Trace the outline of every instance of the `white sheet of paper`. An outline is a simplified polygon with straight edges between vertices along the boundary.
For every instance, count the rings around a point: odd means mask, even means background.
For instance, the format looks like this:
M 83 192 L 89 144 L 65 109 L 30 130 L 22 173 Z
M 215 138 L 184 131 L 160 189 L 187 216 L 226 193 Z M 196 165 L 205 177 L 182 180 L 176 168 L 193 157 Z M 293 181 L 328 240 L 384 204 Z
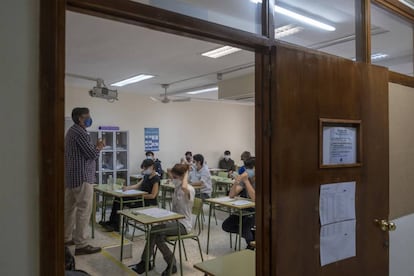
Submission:
M 138 195 L 144 193 L 143 191 L 135 190 L 130 190 L 122 191 L 122 189 L 119 189 L 114 191 L 120 193 L 127 195 L 136 195 L 134 194 Z
M 353 127 L 323 127 L 323 165 L 353 164 L 357 162 L 356 158 L 357 148 L 357 128 Z
M 345 259 L 356 256 L 356 220 L 349 220 L 322 226 L 320 232 L 320 254 L 321 266 L 322 266 Z
M 251 202 L 246 200 L 236 200 L 230 203 L 233 205 L 236 206 L 241 206 L 251 204 Z
M 319 207 L 320 219 L 321 225 L 324 225 L 337 222 L 354 219 L 356 218 L 355 213 L 355 196 L 356 182 L 343 182 L 339 183 L 321 185 L 320 190 L 320 198 Z
M 225 197 L 215 198 L 214 200 L 218 202 L 228 202 L 234 200 L 234 198 L 231 198 L 227 196 Z
M 165 209 L 157 208 L 147 208 L 149 209 L 137 210 L 133 211 L 134 214 L 140 213 L 138 214 L 143 214 L 156 218 L 160 218 L 170 216 L 175 214 L 175 213 Z

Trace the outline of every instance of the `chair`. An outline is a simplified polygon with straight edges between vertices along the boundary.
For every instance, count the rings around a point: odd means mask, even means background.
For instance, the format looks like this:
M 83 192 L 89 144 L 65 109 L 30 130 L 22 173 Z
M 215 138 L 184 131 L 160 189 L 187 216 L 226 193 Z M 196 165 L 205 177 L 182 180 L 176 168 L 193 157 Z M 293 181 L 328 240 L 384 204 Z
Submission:
M 180 247 L 182 243 L 186 262 L 188 260 L 183 240 L 190 239 L 197 241 L 201 258 L 202 261 L 204 261 L 200 243 L 199 238 L 199 236 L 201 232 L 201 222 L 200 217 L 202 210 L 203 205 L 203 201 L 199 198 L 195 198 L 193 207 L 192 212 L 196 217 L 194 228 L 192 232 L 184 235 L 180 235 L 180 240 L 178 236 L 170 236 L 166 237 L 166 242 L 167 242 L 172 245 L 173 245 L 173 254 L 175 254 L 175 250 L 178 241 Z M 195 231 L 198 226 L 198 230 L 196 233 Z

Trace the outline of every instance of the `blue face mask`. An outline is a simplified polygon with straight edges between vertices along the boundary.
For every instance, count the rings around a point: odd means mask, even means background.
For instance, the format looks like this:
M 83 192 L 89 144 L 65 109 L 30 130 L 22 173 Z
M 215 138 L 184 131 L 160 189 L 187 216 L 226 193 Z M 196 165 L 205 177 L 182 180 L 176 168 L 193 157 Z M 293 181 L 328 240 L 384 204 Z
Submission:
M 92 124 L 92 118 L 90 117 L 88 118 L 84 121 L 85 128 L 86 127 L 87 128 L 91 126 Z
M 255 172 L 254 169 L 246 169 L 246 171 L 248 175 L 249 178 L 253 178 L 255 176 Z

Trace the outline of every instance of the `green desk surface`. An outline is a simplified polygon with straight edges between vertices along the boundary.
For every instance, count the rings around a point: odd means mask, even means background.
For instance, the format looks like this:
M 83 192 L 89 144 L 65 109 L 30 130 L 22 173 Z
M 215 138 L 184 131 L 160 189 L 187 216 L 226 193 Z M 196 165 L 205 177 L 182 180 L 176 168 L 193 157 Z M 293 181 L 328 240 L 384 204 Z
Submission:
M 208 202 L 223 206 L 228 207 L 235 209 L 239 209 L 254 208 L 255 206 L 255 202 L 250 200 L 250 199 L 239 197 L 235 197 L 235 198 L 224 201 L 220 201 L 225 198 L 228 199 L 228 197 L 218 197 L 216 198 L 209 198 L 204 200 L 207 202 Z M 234 202 L 239 200 L 251 202 L 249 204 L 239 205 L 233 205 Z
M 148 209 L 153 208 L 158 208 L 153 206 L 151 207 L 146 207 L 130 209 L 124 209 L 120 211 L 118 211 L 118 214 L 122 215 L 140 223 L 146 225 L 157 223 L 165 222 L 167 221 L 178 220 L 184 218 L 185 218 L 185 216 L 181 214 L 172 212 L 170 213 L 174 213 L 172 215 L 159 218 L 154 217 L 150 216 L 144 214 L 136 213 L 136 211 Z
M 98 192 L 104 193 L 112 196 L 119 197 L 133 197 L 142 196 L 148 194 L 147 192 L 136 190 L 138 192 L 135 194 L 125 194 L 120 192 L 116 192 L 116 190 L 122 189 L 122 186 L 118 185 L 114 185 L 114 189 L 112 190 L 108 184 L 101 184 L 103 185 L 98 185 L 94 186 L 94 190 Z
M 218 257 L 214 259 L 202 262 L 194 265 L 195 268 L 209 275 L 218 276 L 228 276 L 232 275 L 243 276 L 255 276 L 255 251 L 249 250 L 243 250 L 224 256 Z
M 233 184 L 234 180 L 230 178 L 224 177 L 215 176 L 211 176 L 211 179 L 216 182 L 220 183 Z

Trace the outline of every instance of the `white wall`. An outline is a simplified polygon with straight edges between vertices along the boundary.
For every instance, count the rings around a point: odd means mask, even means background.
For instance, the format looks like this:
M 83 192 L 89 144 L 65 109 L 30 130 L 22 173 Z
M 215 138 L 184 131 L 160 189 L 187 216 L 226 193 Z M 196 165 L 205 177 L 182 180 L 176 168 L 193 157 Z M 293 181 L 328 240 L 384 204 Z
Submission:
M 390 232 L 390 272 L 389 276 L 413 276 L 414 274 L 413 255 L 414 257 L 414 214 L 406 216 L 393 220 L 396 224 L 397 228 L 394 232 Z
M 102 99 L 90 97 L 85 89 L 66 87 L 66 116 L 70 116 L 72 108 L 79 106 L 89 107 L 93 121 L 93 129 L 101 125 L 114 125 L 130 132 L 130 146 L 131 173 L 138 172 L 138 167 L 145 156 L 144 151 L 144 127 L 158 127 L 160 131 L 160 152 L 155 154 L 161 160 L 164 169 L 178 162 L 187 150 L 204 155 L 209 167 L 217 167 L 219 159 L 225 150 L 230 150 L 235 161 L 240 162 L 240 155 L 245 149 L 254 153 L 254 106 L 205 102 L 191 102 L 163 104 L 155 102 L 147 97 L 124 93 L 119 95 L 119 101 L 110 103 Z
M 0 138 L 0 181 L 1 185 L 0 200 L 0 217 L 1 225 L 0 248 L 0 275 L 38 275 L 39 251 L 38 225 L 39 215 L 38 188 L 39 182 L 38 177 L 39 145 L 38 134 L 38 66 L 39 0 L 7 0 L 1 2 L 0 15 L 0 81 L 1 85 L 0 118 L 1 133 Z
M 414 177 L 414 147 L 413 143 L 414 137 L 414 128 L 411 123 L 414 117 L 414 88 L 389 83 L 389 116 L 390 138 L 390 219 L 396 223 L 397 227 L 396 231 L 390 233 L 390 276 L 410 276 L 414 275 L 413 257 L 414 255 L 414 189 L 413 185 Z

